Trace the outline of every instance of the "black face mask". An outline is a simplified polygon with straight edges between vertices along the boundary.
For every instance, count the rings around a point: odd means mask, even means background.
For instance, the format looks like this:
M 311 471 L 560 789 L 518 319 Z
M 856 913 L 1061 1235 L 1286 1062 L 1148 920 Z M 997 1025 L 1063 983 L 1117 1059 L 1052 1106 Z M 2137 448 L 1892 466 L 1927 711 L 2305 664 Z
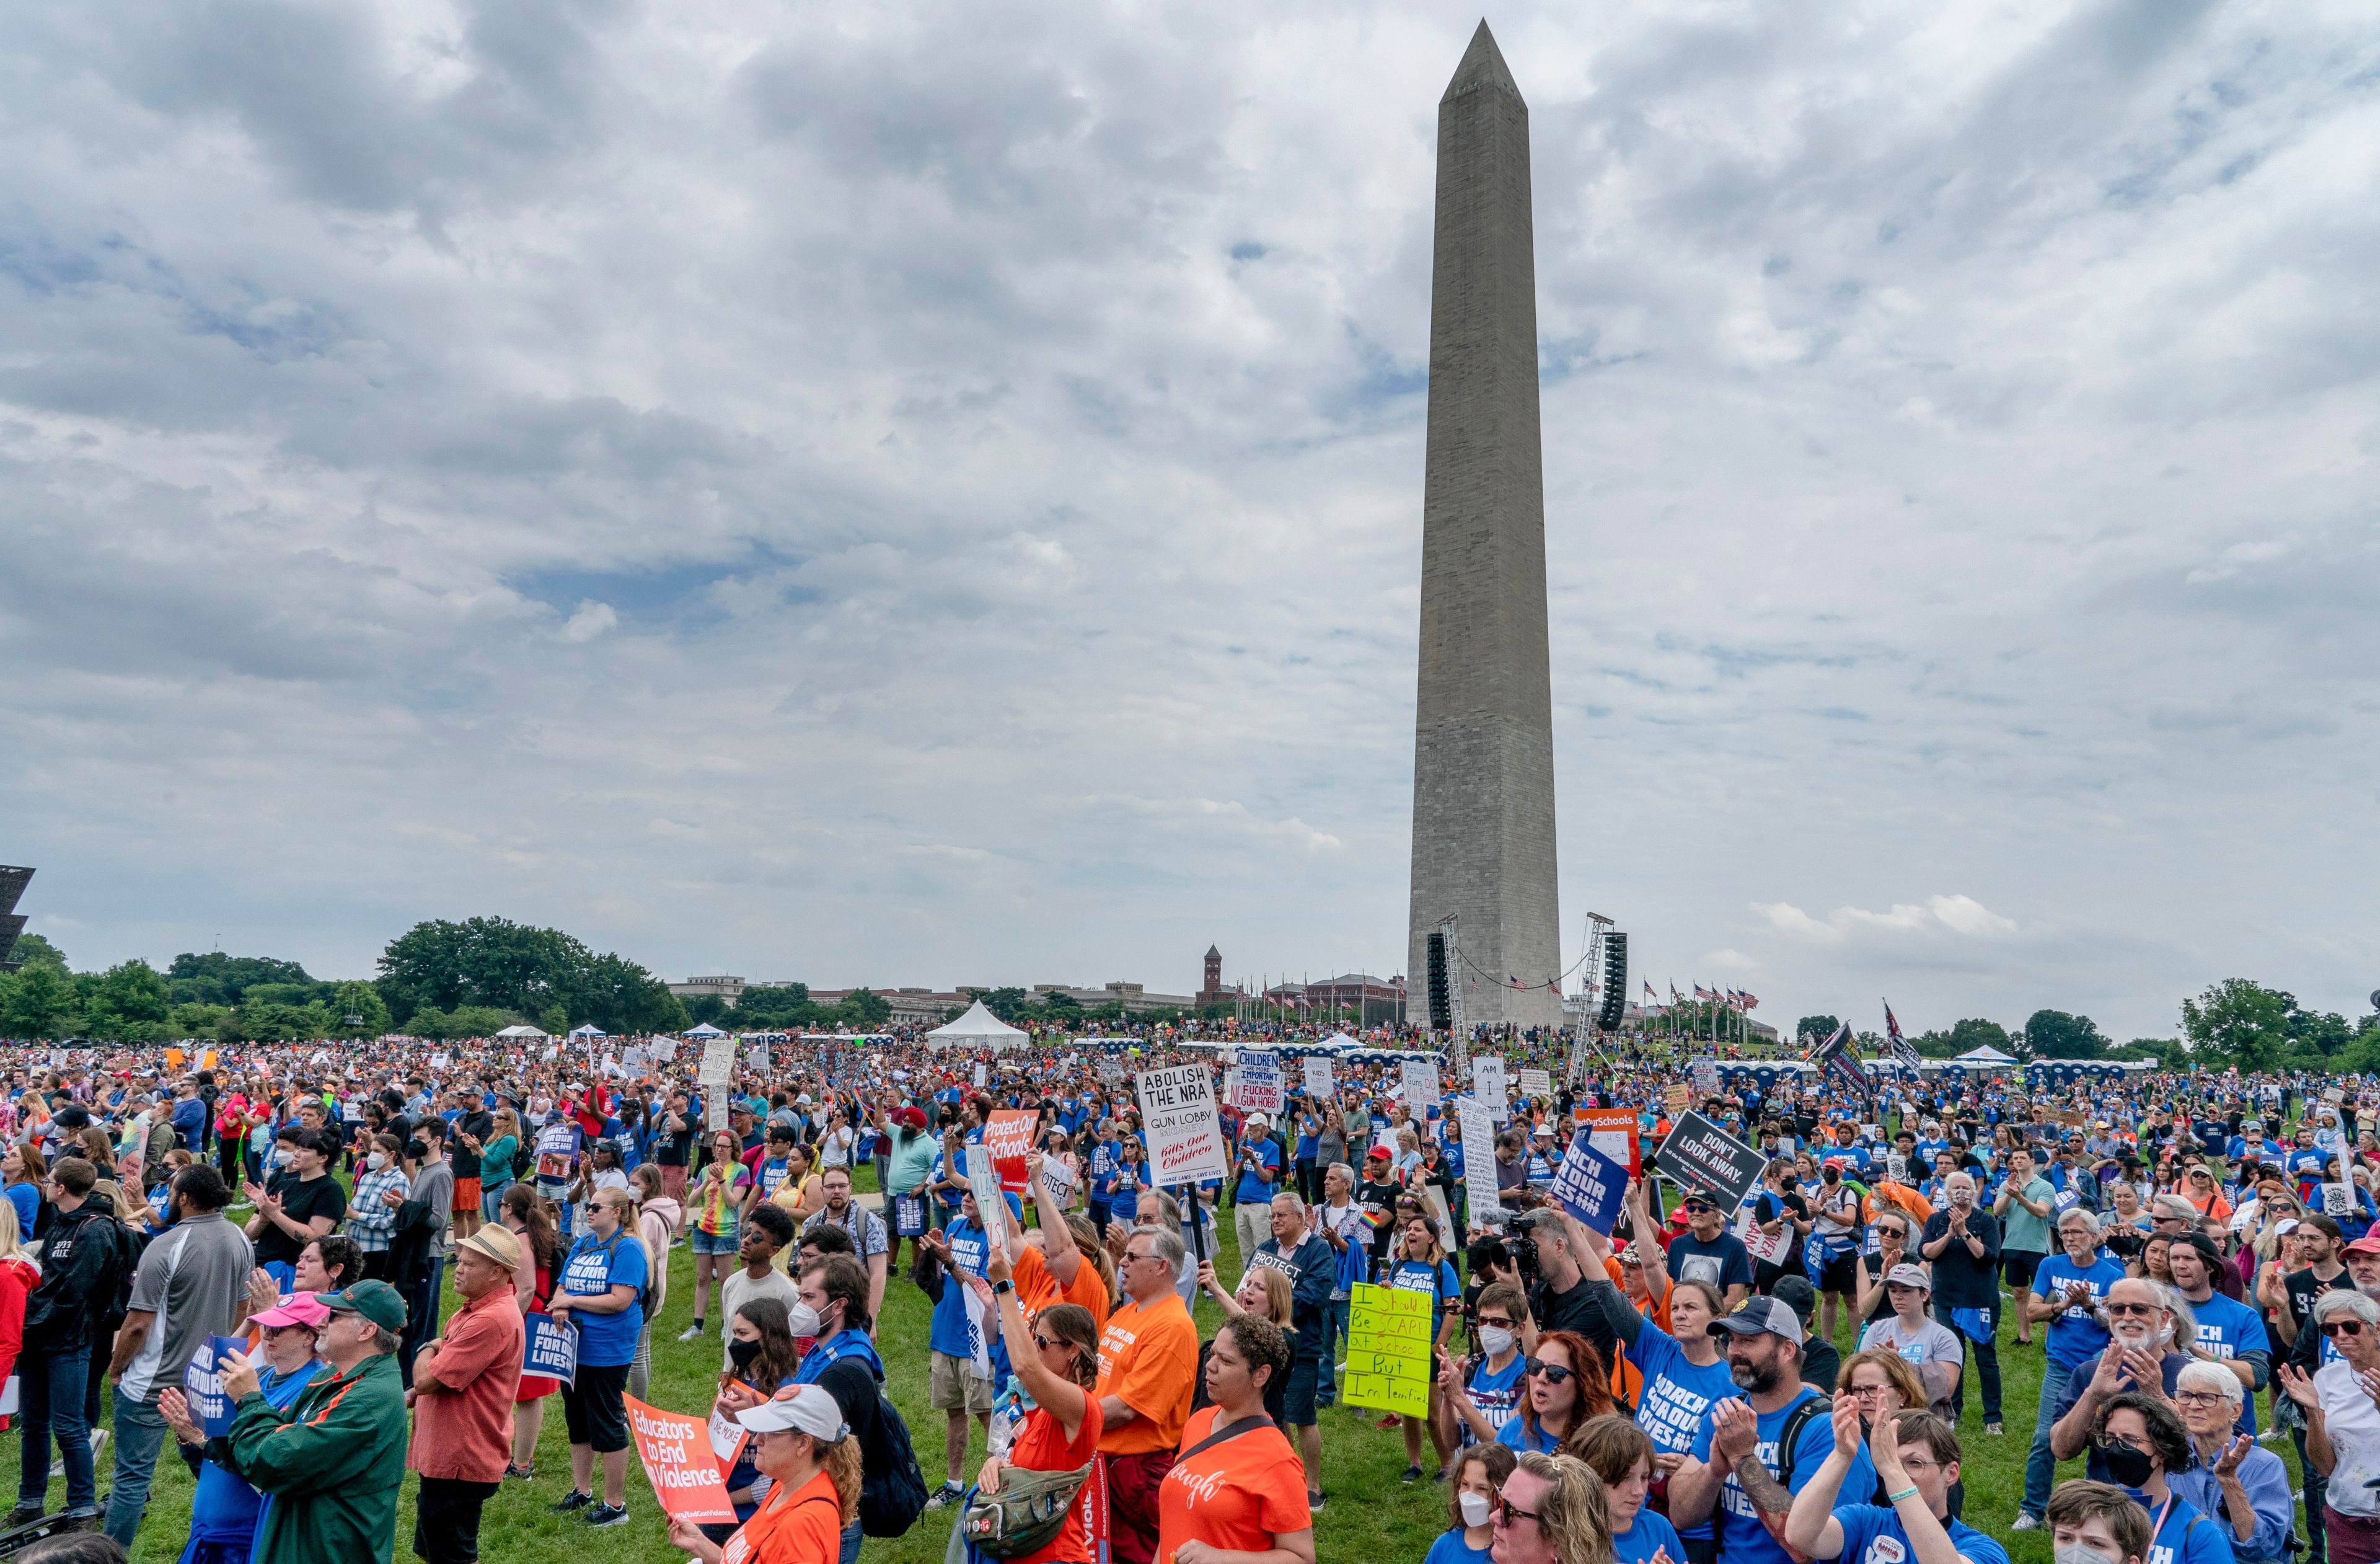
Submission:
M 762 1343 L 758 1340 L 746 1340 L 737 1339 L 729 1340 L 728 1349 L 730 1360 L 737 1371 L 748 1369 L 760 1353 Z
M 429 1148 L 426 1143 L 416 1141 L 408 1144 L 406 1149 L 406 1158 L 418 1163 L 426 1160 Z
M 2096 1448 L 2112 1481 L 2129 1488 L 2140 1488 L 2151 1478 L 2154 1463 L 2151 1455 L 2126 1444 L 2110 1440 L 2099 1444 Z

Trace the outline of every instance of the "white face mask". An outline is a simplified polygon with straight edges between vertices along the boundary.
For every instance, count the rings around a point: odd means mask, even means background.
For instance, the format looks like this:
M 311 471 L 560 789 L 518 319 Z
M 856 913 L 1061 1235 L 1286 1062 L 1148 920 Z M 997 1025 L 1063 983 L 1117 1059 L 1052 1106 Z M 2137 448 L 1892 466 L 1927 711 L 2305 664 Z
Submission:
M 788 1327 L 790 1334 L 796 1338 L 815 1337 L 822 1333 L 822 1321 L 817 1310 L 805 1302 L 797 1302 L 789 1308 Z
M 367 1170 L 376 1171 L 385 1168 L 388 1159 L 384 1153 L 376 1151 L 367 1155 Z
M 1512 1350 L 1515 1341 L 1515 1333 L 1507 1328 L 1483 1325 L 1478 1331 L 1479 1341 L 1483 1350 L 1491 1357 L 1499 1357 Z
M 2117 1564 L 2096 1549 L 2079 1544 L 2072 1544 L 2056 1548 L 2054 1552 L 2055 1564 Z
M 1466 1526 L 1487 1525 L 1493 1511 L 1493 1503 L 1488 1496 L 1468 1491 L 1459 1494 L 1459 1503 Z M 2069 1564 L 2066 1560 L 2060 1559 L 2058 1564 Z

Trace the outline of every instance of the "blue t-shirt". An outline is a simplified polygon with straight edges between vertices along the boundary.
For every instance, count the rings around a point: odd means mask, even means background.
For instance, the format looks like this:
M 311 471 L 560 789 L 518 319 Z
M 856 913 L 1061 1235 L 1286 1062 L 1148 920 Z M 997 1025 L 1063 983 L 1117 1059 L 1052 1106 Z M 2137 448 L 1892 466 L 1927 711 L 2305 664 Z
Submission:
M 1427 1554 L 1424 1564 L 1489 1564 L 1492 1547 L 1472 1548 L 1466 1541 L 1463 1528 L 1454 1527 L 1441 1534 Z
M 1105 1202 L 1111 1199 L 1115 1187 L 1120 1160 L 1120 1146 L 1115 1141 L 1098 1142 L 1093 1147 L 1090 1163 L 1089 1194 L 1094 1201 Z
M 2175 1497 L 2154 1539 L 2147 1564 L 2235 1564 L 2235 1553 L 2224 1525 L 2196 1510 L 2189 1502 Z
M 2062 1250 L 2051 1255 L 2036 1267 L 2033 1291 L 2046 1301 L 2062 1297 L 2068 1285 L 2079 1281 L 2089 1288 L 2093 1308 L 2103 1303 L 2109 1286 L 2128 1275 L 2121 1263 L 2102 1254 L 2090 1267 L 2078 1268 Z M 2088 1310 L 2068 1307 L 2051 1320 L 2046 1339 L 2046 1351 L 2050 1359 L 2070 1371 L 2108 1344 L 2109 1333 Z
M 929 1330 L 929 1350 L 953 1357 L 968 1358 L 972 1355 L 972 1340 L 964 1298 L 966 1288 L 956 1277 L 948 1277 L 941 1299 L 934 1306 Z M 954 1268 L 967 1276 L 982 1276 L 989 1254 L 986 1235 L 980 1225 L 960 1218 L 945 1229 Z
M 1842 1529 L 1843 1544 L 1839 1557 L 1844 1564 L 1913 1564 L 1916 1551 L 1895 1509 L 1870 1504 L 1855 1504 L 1838 1507 L 1833 1515 Z M 1946 1520 L 1944 1528 L 1964 1564 L 2010 1564 L 2010 1555 L 1998 1541 L 1956 1519 Z
M 1820 1413 L 1806 1420 L 1798 1441 L 1790 1492 L 1800 1493 L 1833 1450 L 1835 1436 L 1820 1393 L 1805 1386 L 1792 1400 L 1757 1418 L 1755 1453 L 1774 1476 L 1781 1470 L 1778 1444 L 1795 1407 L 1809 1400 L 1821 1400 Z M 1731 1468 L 1724 1475 L 1715 1510 L 1720 1553 L 1732 1564 L 1792 1564 L 1789 1553 L 1770 1534 Z M 1842 1492 L 1868 1495 L 1874 1491 L 1876 1477 L 1870 1455 L 1864 1443 L 1842 1482 Z M 1707 1418 L 1697 1431 L 1691 1454 L 1706 1464 L 1710 1461 L 1715 1425 Z
M 1643 1388 L 1634 1419 L 1658 1452 L 1691 1452 L 1697 1433 L 1708 1424 L 1711 1408 L 1718 1401 L 1738 1397 L 1724 1356 L 1705 1366 L 1689 1362 L 1676 1340 L 1649 1322 L 1641 1328 L 1634 1343 L 1626 1349 L 1629 1361 L 1642 1375 Z M 1711 1522 L 1687 1528 L 1687 1534 L 1698 1538 L 1711 1535 Z M 1683 1556 L 1672 1549 L 1672 1559 L 1683 1564 Z
M 1500 1429 L 1517 1409 L 1520 1397 L 1525 1392 L 1527 1358 L 1517 1351 L 1502 1372 L 1492 1371 L 1484 1356 L 1474 1364 L 1464 1389 L 1488 1426 Z M 1458 1419 L 1462 1446 L 1476 1444 L 1476 1437 L 1467 1422 Z
M 1448 1302 L 1460 1299 L 1462 1291 L 1460 1279 L 1451 1262 L 1440 1261 L 1434 1267 L 1427 1261 L 1405 1258 L 1397 1261 L 1385 1279 L 1385 1284 L 1393 1288 L 1430 1293 L 1432 1297 L 1431 1320 L 1431 1338 L 1435 1342 L 1442 1327 L 1444 1308 Z
M 1649 1564 L 1657 1553 L 1666 1552 L 1674 1564 L 1685 1564 L 1686 1555 L 1679 1534 L 1666 1518 L 1646 1507 L 1641 1508 L 1626 1533 L 1616 1534 L 1610 1538 L 1615 1564 Z
M 1497 1443 L 1520 1452 L 1556 1453 L 1560 1441 L 1539 1425 L 1533 1430 L 1522 1412 L 1516 1411 L 1498 1432 Z
M 650 1277 L 645 1244 L 633 1231 L 624 1229 L 606 1243 L 590 1231 L 578 1236 L 565 1260 L 560 1291 L 572 1297 L 601 1297 L 616 1285 L 632 1287 L 640 1298 L 617 1313 L 570 1313 L 570 1319 L 579 1329 L 578 1362 L 585 1366 L 623 1366 L 632 1362 L 644 1320 L 640 1296 Z
M 2227 1362 L 2250 1350 L 2270 1353 L 2270 1341 L 2261 1317 L 2256 1312 L 2217 1291 L 2204 1302 L 2189 1304 L 2197 1321 L 2197 1345 L 2214 1357 Z M 2236 1426 L 2240 1432 L 2252 1434 L 2257 1430 L 2254 1395 L 2245 1395 Z
M 40 1199 L 38 1187 L 30 1182 L 7 1185 L 5 1193 L 18 1213 L 19 1242 L 30 1243 L 34 1236 Z
M 1280 1187 L 1277 1182 L 1269 1182 L 1235 1159 L 1234 1166 L 1241 1168 L 1233 1197 L 1236 1203 L 1252 1205 L 1269 1202 Z M 1277 1176 L 1280 1169 L 1278 1150 L 1270 1139 L 1256 1138 L 1244 1143 L 1240 1149 L 1242 1158 L 1250 1158 Z

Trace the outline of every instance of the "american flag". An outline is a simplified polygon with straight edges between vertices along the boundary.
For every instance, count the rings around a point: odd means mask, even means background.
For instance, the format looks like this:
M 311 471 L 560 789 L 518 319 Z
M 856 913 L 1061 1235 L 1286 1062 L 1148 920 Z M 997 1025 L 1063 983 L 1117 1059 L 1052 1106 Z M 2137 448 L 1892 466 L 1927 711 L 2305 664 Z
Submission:
M 1658 993 L 1648 980 L 1642 980 L 1643 992 L 1646 1000 L 1658 1002 Z
M 1694 1000 L 1698 1001 L 1709 1000 L 1717 998 L 1717 994 L 1697 983 L 1693 985 L 1693 995 Z
M 1896 1063 L 1912 1071 L 1920 1066 L 1920 1057 L 1914 1048 L 1905 1037 L 1889 1006 L 1888 1000 L 1885 1000 L 1884 1007 L 1890 1052 Z

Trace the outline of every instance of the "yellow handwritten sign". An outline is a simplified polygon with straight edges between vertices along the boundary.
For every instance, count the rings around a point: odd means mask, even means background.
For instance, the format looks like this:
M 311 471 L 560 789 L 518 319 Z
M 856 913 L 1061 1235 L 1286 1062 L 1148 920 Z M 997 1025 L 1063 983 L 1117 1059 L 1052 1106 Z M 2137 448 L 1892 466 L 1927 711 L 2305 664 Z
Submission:
M 1427 1415 L 1432 1371 L 1431 1293 L 1359 1283 L 1352 1291 L 1347 1370 L 1343 1391 L 1348 1403 L 1415 1416 Z

